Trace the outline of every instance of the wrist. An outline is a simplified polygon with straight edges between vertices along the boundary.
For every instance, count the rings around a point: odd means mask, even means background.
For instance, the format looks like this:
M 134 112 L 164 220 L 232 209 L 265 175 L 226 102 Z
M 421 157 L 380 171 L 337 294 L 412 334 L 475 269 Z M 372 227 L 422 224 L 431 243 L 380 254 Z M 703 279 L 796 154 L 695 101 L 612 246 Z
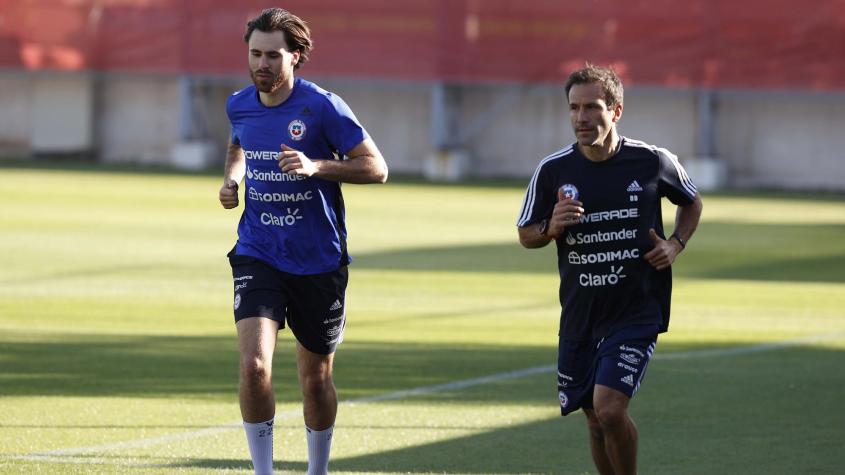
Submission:
M 554 236 L 550 232 L 550 219 L 544 219 L 539 223 L 538 227 L 539 235 L 544 238 L 548 240 L 554 239 Z
M 328 160 L 321 160 L 311 159 L 311 174 L 308 176 L 313 176 L 323 178 L 322 174 L 324 170 L 323 163 Z
M 675 233 L 674 233 L 669 237 L 671 238 L 668 239 L 676 241 L 680 246 L 682 251 L 683 250 L 684 250 L 686 246 L 686 241 Z

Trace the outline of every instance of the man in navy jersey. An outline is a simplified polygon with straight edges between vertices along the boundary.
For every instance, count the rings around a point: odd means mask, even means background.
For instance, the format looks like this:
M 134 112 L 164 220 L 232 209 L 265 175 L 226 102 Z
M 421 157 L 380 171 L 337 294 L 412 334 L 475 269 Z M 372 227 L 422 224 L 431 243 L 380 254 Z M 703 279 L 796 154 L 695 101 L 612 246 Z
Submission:
M 520 242 L 526 248 L 540 248 L 554 240 L 557 246 L 561 308 L 558 365 L 558 388 L 562 416 L 581 408 L 586 414 L 593 460 L 600 474 L 636 474 L 637 430 L 628 413 L 628 404 L 642 381 L 659 334 L 668 330 L 671 290 L 671 265 L 696 230 L 703 206 L 696 189 L 676 157 L 666 150 L 618 135 L 616 125 L 623 111 L 623 87 L 614 70 L 588 65 L 570 75 L 565 85 L 576 142 L 542 160 L 531 178 L 517 224 Z M 679 207 L 673 232 L 667 239 L 662 226 L 661 201 L 663 196 Z
M 301 19 L 280 8 L 267 9 L 248 23 L 244 39 L 248 44 L 249 70 L 254 85 L 234 93 L 227 102 L 227 112 L 232 129 L 219 200 L 226 210 L 239 206 L 238 187 L 245 175 L 245 208 L 238 227 L 238 241 L 229 256 L 234 282 L 234 311 L 240 350 L 239 400 L 248 444 L 256 474 L 272 473 L 272 435 L 275 407 L 271 376 L 272 362 L 278 331 L 287 323 L 296 338 L 298 378 L 303 397 L 308 453 L 308 474 L 326 474 L 338 401 L 332 379 L 333 353 L 343 337 L 346 311 L 345 296 L 350 258 L 346 246 L 345 213 L 340 183 L 384 183 L 387 178 L 387 167 L 380 151 L 342 99 L 293 74 L 307 60 L 312 47 L 309 28 Z

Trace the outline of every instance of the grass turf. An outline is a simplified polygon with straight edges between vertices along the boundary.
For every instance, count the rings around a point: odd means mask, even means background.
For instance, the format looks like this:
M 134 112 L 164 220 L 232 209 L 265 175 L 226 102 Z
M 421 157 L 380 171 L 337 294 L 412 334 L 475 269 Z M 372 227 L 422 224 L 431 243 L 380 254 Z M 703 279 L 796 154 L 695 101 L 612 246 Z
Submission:
M 224 211 L 216 201 L 219 179 L 206 176 L 4 168 L 7 198 L 0 203 L 0 240 L 5 264 L 0 268 L 0 473 L 15 473 L 250 473 L 236 404 L 237 350 L 231 316 L 231 282 L 225 254 L 234 242 L 239 211 Z M 360 398 L 554 364 L 558 313 L 554 249 L 522 250 L 516 242 L 515 223 L 523 189 L 510 186 L 438 186 L 402 182 L 380 187 L 345 186 L 352 255 L 348 331 L 336 361 L 336 381 L 342 401 L 331 463 L 333 473 L 545 473 L 594 474 L 581 415 L 559 418 L 554 376 L 551 371 L 371 403 Z M 676 266 L 672 330 L 661 338 L 656 359 L 631 409 L 640 429 L 641 473 L 837 473 L 845 413 L 838 400 L 845 375 L 845 201 L 838 197 L 777 195 L 706 195 L 703 224 Z M 306 456 L 290 334 L 284 331 L 275 362 L 275 385 L 278 402 L 277 467 L 286 472 L 303 473 Z M 745 354 L 706 355 L 703 350 L 761 345 L 809 335 L 829 335 L 818 342 Z

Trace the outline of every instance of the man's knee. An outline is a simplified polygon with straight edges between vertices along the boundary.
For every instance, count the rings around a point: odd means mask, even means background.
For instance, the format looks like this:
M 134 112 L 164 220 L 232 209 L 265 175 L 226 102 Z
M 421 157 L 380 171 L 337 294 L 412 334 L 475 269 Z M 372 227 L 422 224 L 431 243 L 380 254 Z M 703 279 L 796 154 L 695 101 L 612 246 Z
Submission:
M 629 419 L 627 407 L 628 407 L 629 398 L 623 394 L 612 390 L 608 389 L 599 394 L 597 394 L 593 401 L 595 418 L 601 429 L 608 431 L 626 425 Z
M 333 389 L 333 383 L 330 371 L 320 370 L 316 370 L 309 372 L 303 372 L 301 379 L 301 387 L 303 395 L 307 398 L 322 398 L 325 394 Z
M 591 438 L 599 440 L 603 440 L 604 434 L 602 427 L 595 413 L 595 411 L 591 410 L 583 410 L 587 418 L 587 423 L 589 434 Z
M 626 425 L 628 418 L 627 409 L 616 405 L 609 405 L 611 406 L 600 407 L 602 408 L 596 407 L 597 418 L 601 429 L 606 430 L 612 430 Z
M 242 380 L 250 387 L 258 387 L 264 385 L 269 384 L 271 375 L 271 370 L 270 366 L 266 360 L 256 355 L 243 355 L 240 360 L 240 372 Z

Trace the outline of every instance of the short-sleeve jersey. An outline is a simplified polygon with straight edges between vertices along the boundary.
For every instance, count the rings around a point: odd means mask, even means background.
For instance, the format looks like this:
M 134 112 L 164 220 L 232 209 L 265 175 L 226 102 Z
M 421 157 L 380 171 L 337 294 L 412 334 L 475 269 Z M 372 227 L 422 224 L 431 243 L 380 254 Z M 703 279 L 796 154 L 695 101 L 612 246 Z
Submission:
M 301 152 L 311 159 L 343 159 L 346 153 L 369 136 L 341 98 L 301 78 L 296 78 L 291 95 L 280 106 L 268 107 L 261 103 L 254 85 L 231 94 L 227 102 L 227 112 L 231 125 L 231 142 L 241 147 L 245 156 L 246 167 L 245 190 L 245 208 L 238 226 L 238 239 L 234 253 L 256 257 L 284 272 L 301 275 L 315 274 L 333 271 L 350 262 L 346 247 L 347 236 L 344 206 L 340 183 L 318 178 L 285 174 L 277 165 L 282 143 Z
M 560 301 L 562 306 L 560 336 L 573 340 L 601 339 L 624 327 L 636 324 L 659 324 L 661 332 L 668 330 L 671 292 L 671 269 L 656 271 L 642 256 L 654 247 L 648 229 L 653 228 L 659 236 L 664 237 L 661 210 L 661 198 L 666 197 L 676 205 L 690 205 L 696 197 L 696 188 L 675 156 L 667 150 L 622 137 L 619 151 L 604 162 L 593 162 L 585 157 L 574 144 L 542 160 L 536 169 L 529 184 L 517 224 L 522 227 L 550 218 L 561 188 L 567 197 L 573 196 L 583 203 L 584 215 L 579 224 L 567 227 L 556 241 L 560 279 Z

